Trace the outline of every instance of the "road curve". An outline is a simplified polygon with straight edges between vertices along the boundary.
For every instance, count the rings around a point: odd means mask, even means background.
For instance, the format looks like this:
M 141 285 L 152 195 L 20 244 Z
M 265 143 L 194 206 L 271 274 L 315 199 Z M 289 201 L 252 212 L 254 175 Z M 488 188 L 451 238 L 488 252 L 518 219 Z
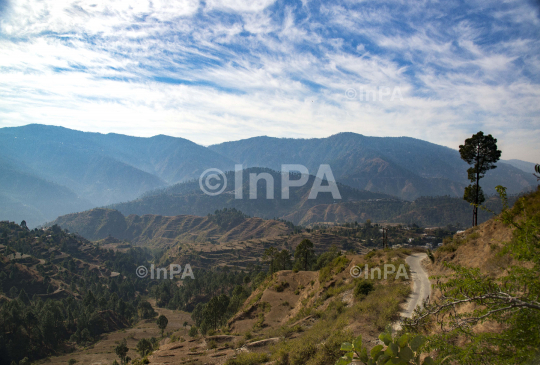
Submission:
M 410 267 L 413 283 L 413 288 L 412 293 L 409 298 L 406 305 L 405 310 L 401 313 L 401 317 L 411 318 L 414 311 L 418 306 L 423 306 L 424 301 L 431 295 L 431 284 L 428 275 L 423 268 L 421 264 L 421 261 L 427 258 L 427 254 L 423 253 L 416 253 L 406 257 L 406 262 Z

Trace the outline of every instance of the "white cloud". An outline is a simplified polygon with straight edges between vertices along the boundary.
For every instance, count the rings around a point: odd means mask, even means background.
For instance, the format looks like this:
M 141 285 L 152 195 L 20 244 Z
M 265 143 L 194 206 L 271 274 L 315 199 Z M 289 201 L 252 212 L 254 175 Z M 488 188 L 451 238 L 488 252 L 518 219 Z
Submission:
M 207 10 L 224 10 L 236 12 L 257 12 L 263 10 L 275 2 L 275 0 L 210 0 L 206 1 Z
M 537 142 L 540 126 L 540 78 L 540 54 L 539 27 L 526 11 L 531 9 L 520 2 L 503 10 L 492 4 L 472 3 L 467 7 L 474 17 L 454 19 L 439 8 L 399 1 L 355 2 L 320 6 L 308 1 L 271 11 L 275 1 L 207 1 L 204 5 L 195 0 L 173 1 L 69 1 L 63 2 L 20 0 L 12 5 L 0 22 L 0 30 L 4 35 L 0 40 L 0 127 L 33 123 L 56 124 L 77 129 L 138 135 L 170 134 L 190 139 L 205 145 L 258 135 L 289 137 L 322 137 L 342 131 L 351 131 L 369 135 L 412 136 L 456 148 L 467 136 L 481 129 L 498 136 L 505 146 L 505 158 L 539 160 L 540 152 Z M 380 87 L 400 90 L 404 100 L 360 101 L 360 90 L 378 92 Z M 477 13 L 492 18 L 492 23 L 477 21 Z M 357 98 L 346 98 L 346 89 L 356 89 Z M 456 9 L 456 2 L 448 2 L 447 7 Z

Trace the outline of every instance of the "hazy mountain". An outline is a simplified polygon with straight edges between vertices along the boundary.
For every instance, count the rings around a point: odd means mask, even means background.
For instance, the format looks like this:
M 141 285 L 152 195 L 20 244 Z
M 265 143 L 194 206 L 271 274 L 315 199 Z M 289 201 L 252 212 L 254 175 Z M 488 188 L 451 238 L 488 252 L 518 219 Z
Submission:
M 30 171 L 36 178 L 49 181 L 63 187 L 74 196 L 56 194 L 59 204 L 70 205 L 73 200 L 82 199 L 92 206 L 97 206 L 135 199 L 143 193 L 181 181 L 199 176 L 201 172 L 210 167 L 217 167 L 225 170 L 233 168 L 233 162 L 206 148 L 184 139 L 162 136 L 142 138 L 113 134 L 86 133 L 59 127 L 36 125 L 0 129 L 0 158 L 11 161 L 13 165 L 25 167 L 22 171 Z M 18 201 L 25 196 L 25 189 L 18 190 L 16 185 L 9 187 L 0 184 L 0 193 L 4 194 L 4 199 Z M 50 219 L 58 210 L 51 209 L 47 212 L 33 213 Z M 23 207 L 16 216 L 27 215 L 30 208 L 24 207 L 29 196 L 23 199 Z M 13 218 L 13 214 L 3 210 L 6 215 Z M 63 210 L 61 214 L 71 212 Z
M 86 200 L 78 198 L 74 192 L 63 186 L 51 182 L 34 175 L 32 171 L 27 167 L 0 157 L 0 220 L 6 220 L 15 221 L 19 224 L 22 220 L 26 220 L 28 226 L 32 227 L 49 220 L 53 219 L 59 215 L 82 210 L 90 208 L 92 205 Z
M 503 162 L 513 166 L 527 173 L 532 174 L 534 173 L 536 164 L 534 163 L 529 162 L 516 159 L 511 159 L 509 160 L 504 160 Z
M 125 215 L 135 214 L 139 215 L 146 214 L 155 214 L 171 216 L 184 214 L 204 216 L 224 207 L 237 209 L 251 216 L 266 218 L 282 217 L 296 211 L 306 209 L 321 204 L 334 204 L 341 200 L 334 199 L 330 193 L 319 193 L 316 199 L 309 199 L 309 195 L 315 180 L 314 176 L 310 175 L 307 183 L 300 187 L 290 187 L 290 199 L 282 199 L 281 173 L 269 169 L 251 168 L 243 171 L 243 199 L 235 199 L 235 179 L 234 172 L 225 173 L 228 183 L 222 194 L 214 196 L 207 195 L 201 190 L 198 179 L 175 185 L 160 191 L 149 193 L 139 199 L 129 202 L 116 204 L 109 207 L 120 211 Z M 397 199 L 388 195 L 358 190 L 342 184 L 337 184 L 343 201 L 355 201 L 373 199 Z M 266 199 L 266 183 L 260 179 L 257 186 L 257 199 L 249 199 L 249 182 L 250 174 L 259 174 L 268 173 L 273 177 L 274 183 L 273 193 L 274 199 Z M 291 174 L 291 179 L 296 179 L 300 176 L 293 177 Z
M 340 133 L 327 138 L 315 139 L 294 139 L 263 137 L 258 137 L 210 146 L 209 148 L 247 167 L 267 167 L 279 170 L 282 163 L 296 163 L 305 165 L 311 174 L 315 174 L 321 162 L 330 164 L 337 180 L 355 188 L 395 195 L 405 199 L 414 199 L 419 196 L 442 195 L 462 196 L 464 186 L 468 185 L 466 170 L 469 166 L 459 157 L 459 151 L 410 137 L 369 137 L 353 133 Z M 482 186 L 487 194 L 495 193 L 494 187 L 501 184 L 508 188 L 509 193 L 519 193 L 536 185 L 536 179 L 511 165 L 499 161 L 497 169 L 490 171 L 482 181 Z
M 250 215 L 267 218 L 293 216 L 295 222 L 303 222 L 308 211 L 318 205 L 332 204 L 373 199 L 393 199 L 392 196 L 413 200 L 420 196 L 448 195 L 461 198 L 466 181 L 466 165 L 455 150 L 408 137 L 391 138 L 368 137 L 352 133 L 342 133 L 323 139 L 286 139 L 258 137 L 206 147 L 198 145 L 185 139 L 165 136 L 143 138 L 114 134 L 87 133 L 59 127 L 39 125 L 28 125 L 23 127 L 0 128 L 0 157 L 4 173 L 0 183 L 1 218 L 14 220 L 25 219 L 31 224 L 39 224 L 63 214 L 98 206 L 114 205 L 124 214 L 146 214 L 173 215 L 186 214 L 205 215 L 225 207 L 237 208 Z M 265 172 L 260 169 L 245 172 L 243 185 L 246 196 L 243 200 L 234 199 L 233 187 L 229 186 L 224 193 L 214 198 L 201 193 L 198 180 L 201 173 L 210 167 L 230 172 L 236 163 L 241 163 L 246 167 L 270 168 L 269 172 L 275 179 L 274 195 L 276 199 L 268 200 L 263 197 L 264 183 L 260 181 L 260 198 L 252 200 L 247 196 L 249 172 Z M 334 201 L 329 194 L 320 195 L 318 200 L 307 199 L 314 177 L 306 186 L 296 189 L 289 200 L 281 200 L 280 174 L 281 164 L 304 164 L 314 176 L 323 162 L 330 165 L 336 179 L 342 184 L 343 201 Z M 497 169 L 490 171 L 481 183 L 487 195 L 493 192 L 496 185 L 506 185 L 510 194 L 529 190 L 538 184 L 532 174 L 511 165 L 528 167 L 524 161 L 499 162 Z M 233 173 L 228 173 L 229 182 L 234 181 Z

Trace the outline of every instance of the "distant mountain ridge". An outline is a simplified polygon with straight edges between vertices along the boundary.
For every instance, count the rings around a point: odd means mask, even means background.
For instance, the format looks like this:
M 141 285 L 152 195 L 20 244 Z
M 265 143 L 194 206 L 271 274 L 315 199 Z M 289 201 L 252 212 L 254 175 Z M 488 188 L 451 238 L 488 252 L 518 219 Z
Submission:
M 441 195 L 462 196 L 464 187 L 468 184 L 466 171 L 468 166 L 460 157 L 458 151 L 428 142 L 408 137 L 369 137 L 353 133 L 340 133 L 326 138 L 310 139 L 296 139 L 265 137 L 257 137 L 209 146 L 209 148 L 247 167 L 267 167 L 279 170 L 281 163 L 296 163 L 305 165 L 312 174 L 322 162 L 330 165 L 337 180 L 357 189 L 390 194 L 404 199 L 413 200 L 420 196 L 432 196 Z M 497 169 L 491 170 L 481 182 L 483 188 L 486 194 L 493 194 L 497 185 L 506 186 L 512 195 L 529 190 L 537 184 L 533 176 L 504 162 L 499 162 Z
M 8 159 L 0 157 L 0 220 L 10 220 L 19 223 L 25 219 L 30 227 L 43 222 L 51 218 L 62 214 L 84 210 L 91 208 L 92 204 L 87 200 L 80 198 L 71 190 L 66 187 L 47 180 L 40 177 L 36 173 L 26 166 L 21 165 Z
M 535 165 L 537 164 L 530 162 L 524 161 L 516 159 L 512 159 L 508 160 L 503 160 L 503 162 L 511 165 L 527 173 L 532 174 L 534 173 Z
M 56 188 L 42 188 L 36 197 L 22 187 L 15 191 L 7 181 L 0 181 L 0 197 L 6 204 L 0 212 L 0 219 L 18 219 L 24 215 L 31 227 L 54 219 L 59 215 L 118 202 L 133 200 L 145 192 L 197 177 L 207 168 L 216 167 L 225 170 L 232 170 L 235 164 L 226 158 L 206 148 L 185 139 L 163 136 L 143 138 L 114 134 L 87 133 L 59 127 L 39 125 L 28 125 L 23 127 L 9 128 L 0 128 L 0 159 L 11 162 L 9 166 L 15 166 L 21 172 L 52 183 Z M 49 203 L 53 197 L 60 209 L 49 209 Z M 60 186 L 64 192 L 61 197 L 56 191 Z M 7 179 L 14 172 L 5 174 Z M 78 200 L 82 204 L 75 204 Z
M 257 167 L 280 171 L 282 164 L 303 164 L 313 176 L 321 164 L 329 164 L 337 181 L 362 193 L 349 194 L 346 200 L 389 199 L 396 197 L 412 201 L 421 196 L 446 196 L 461 197 L 466 183 L 466 163 L 461 160 L 456 150 L 408 137 L 369 137 L 353 133 L 340 133 L 326 138 L 300 139 L 257 137 L 205 147 L 185 139 L 160 135 L 148 138 L 134 137 L 112 133 L 108 134 L 82 132 L 60 127 L 33 124 L 22 127 L 0 128 L 0 170 L 4 176 L 0 181 L 0 219 L 17 220 L 24 218 L 31 227 L 54 219 L 59 215 L 100 206 L 123 203 L 117 209 L 130 212 L 131 207 L 139 214 L 204 214 L 227 206 L 236 207 L 251 215 L 263 217 L 286 216 L 310 209 L 316 204 L 331 204 L 325 198 L 316 202 L 307 201 L 303 189 L 294 203 L 259 200 L 255 203 L 224 201 L 231 196 L 218 196 L 211 201 L 196 192 L 197 180 L 202 172 L 211 167 L 224 171 L 233 171 L 235 164 L 242 164 L 244 168 Z M 532 174 L 522 170 L 531 167 L 522 161 L 498 162 L 498 168 L 489 172 L 481 183 L 486 194 L 492 194 L 496 185 L 506 186 L 510 195 L 533 189 L 538 184 Z M 178 189 L 186 189 L 194 193 L 180 198 Z M 193 180 L 193 184 L 173 185 Z M 164 201 L 170 196 L 176 196 L 171 202 Z M 192 204 L 204 204 L 200 208 Z

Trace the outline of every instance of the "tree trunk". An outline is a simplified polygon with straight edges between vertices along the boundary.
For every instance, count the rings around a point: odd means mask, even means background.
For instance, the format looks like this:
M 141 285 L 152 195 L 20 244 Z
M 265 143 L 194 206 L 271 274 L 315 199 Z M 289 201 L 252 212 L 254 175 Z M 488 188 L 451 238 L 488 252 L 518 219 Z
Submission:
M 479 195 L 479 168 L 480 158 L 479 153 L 480 155 L 479 148 L 481 146 L 477 146 L 476 170 L 476 183 L 475 202 L 475 206 L 473 212 L 473 227 L 478 225 L 477 224 L 477 215 L 478 211 Z

